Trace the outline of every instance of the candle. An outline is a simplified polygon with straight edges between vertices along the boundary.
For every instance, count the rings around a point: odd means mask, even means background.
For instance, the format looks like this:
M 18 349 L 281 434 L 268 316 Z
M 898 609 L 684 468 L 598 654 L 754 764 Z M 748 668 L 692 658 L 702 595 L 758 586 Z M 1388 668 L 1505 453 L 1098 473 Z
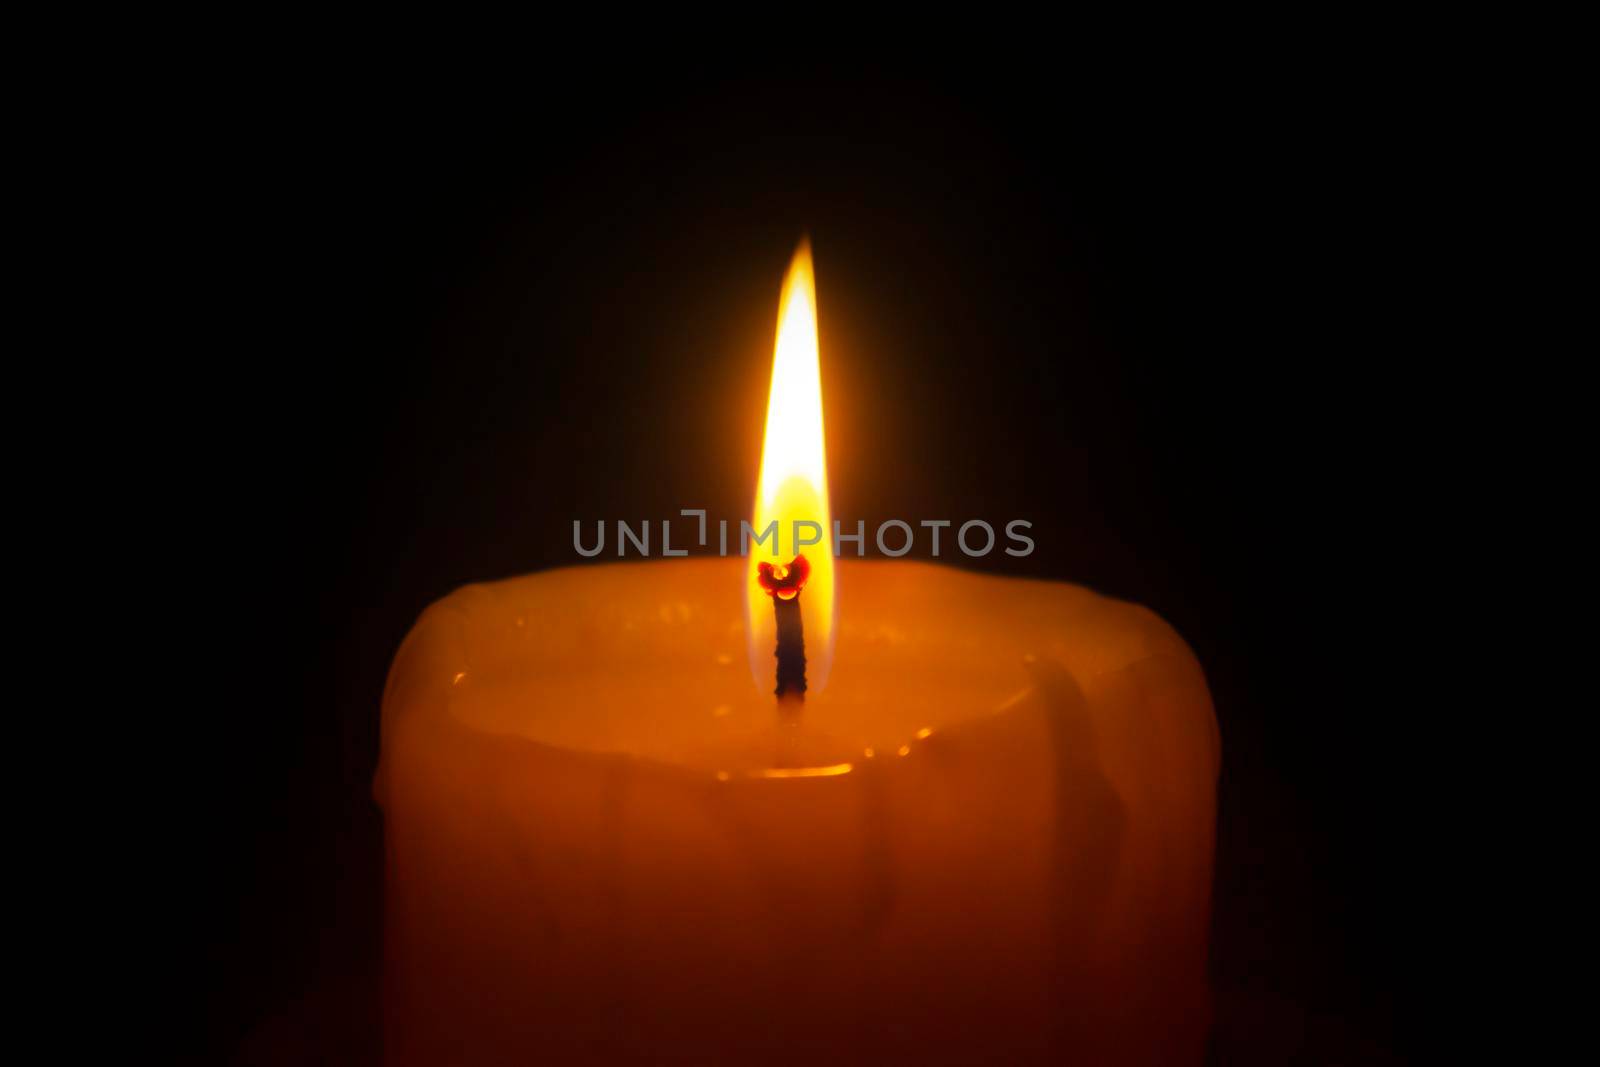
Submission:
M 925 563 L 837 559 L 822 547 L 800 592 L 808 683 L 800 711 L 780 716 L 773 693 L 776 611 L 750 557 L 587 565 L 468 587 L 427 609 L 399 650 L 384 694 L 382 756 L 374 788 L 386 818 L 385 1046 L 391 1064 L 561 1063 L 950 1062 L 1200 1063 L 1210 1019 L 1205 970 L 1219 738 L 1203 674 L 1184 642 L 1152 612 L 1068 584 L 987 577 Z M 756 519 L 827 516 L 815 335 L 809 254 L 786 283 Z M 772 411 L 802 404 L 778 441 Z M 785 333 L 799 321 L 804 334 L 786 368 Z

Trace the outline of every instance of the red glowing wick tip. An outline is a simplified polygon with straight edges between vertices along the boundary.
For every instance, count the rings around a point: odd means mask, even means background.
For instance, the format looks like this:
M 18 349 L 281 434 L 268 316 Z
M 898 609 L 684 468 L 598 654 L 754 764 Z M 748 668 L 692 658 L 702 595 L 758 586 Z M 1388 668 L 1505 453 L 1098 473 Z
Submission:
M 763 562 L 758 564 L 758 582 L 765 592 L 782 600 L 793 600 L 798 594 L 810 575 L 810 564 L 803 555 L 797 555 L 791 563 L 787 565 Z

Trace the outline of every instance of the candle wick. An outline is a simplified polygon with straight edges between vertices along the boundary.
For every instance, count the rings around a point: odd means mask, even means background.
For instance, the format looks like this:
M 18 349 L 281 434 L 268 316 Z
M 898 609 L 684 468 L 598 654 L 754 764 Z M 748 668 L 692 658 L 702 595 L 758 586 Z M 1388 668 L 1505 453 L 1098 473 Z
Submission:
M 804 637 L 799 597 L 810 572 L 809 562 L 802 553 L 787 565 L 762 562 L 756 567 L 759 586 L 773 599 L 776 625 L 776 686 L 774 691 L 779 703 L 780 712 L 791 717 L 797 714 L 806 690 Z
M 787 703 L 792 711 L 797 711 L 804 698 L 806 689 L 804 637 L 799 595 L 788 598 L 773 596 L 777 635 L 776 654 L 776 686 L 774 691 L 782 710 Z

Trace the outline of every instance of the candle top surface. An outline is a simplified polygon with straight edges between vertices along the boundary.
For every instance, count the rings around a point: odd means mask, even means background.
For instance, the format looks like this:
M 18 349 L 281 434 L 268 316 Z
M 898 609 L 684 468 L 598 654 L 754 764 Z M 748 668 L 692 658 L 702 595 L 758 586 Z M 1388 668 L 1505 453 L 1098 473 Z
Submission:
M 465 587 L 429 608 L 414 627 L 391 671 L 384 704 L 385 722 L 400 714 L 439 714 L 475 733 L 507 736 L 566 750 L 632 756 L 716 773 L 823 774 L 864 758 L 892 755 L 966 721 L 1002 712 L 1030 689 L 1029 658 L 1052 658 L 1082 681 L 1159 654 L 1195 662 L 1183 640 L 1149 610 L 1066 583 L 994 577 L 926 563 L 840 560 L 839 650 L 829 688 L 806 702 L 798 721 L 781 727 L 772 693 L 753 684 L 745 657 L 744 559 L 692 559 L 573 567 Z

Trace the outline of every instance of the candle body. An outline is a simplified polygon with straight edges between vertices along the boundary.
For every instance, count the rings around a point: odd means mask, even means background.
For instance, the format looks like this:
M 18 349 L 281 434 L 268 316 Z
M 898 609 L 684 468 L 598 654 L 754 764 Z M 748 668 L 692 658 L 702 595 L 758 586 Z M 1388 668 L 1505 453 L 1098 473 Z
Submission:
M 401 649 L 386 688 L 377 795 L 387 819 L 385 1050 L 390 1064 L 805 1062 L 991 1062 L 1200 1063 L 1210 1016 L 1205 980 L 1218 738 L 1204 678 L 1185 644 L 1152 613 L 1066 584 L 987 578 L 927 564 L 840 561 L 838 649 L 828 689 L 809 698 L 799 724 L 779 726 L 770 693 L 751 684 L 744 651 L 744 560 L 697 560 L 575 568 L 464 589 L 427 610 Z

